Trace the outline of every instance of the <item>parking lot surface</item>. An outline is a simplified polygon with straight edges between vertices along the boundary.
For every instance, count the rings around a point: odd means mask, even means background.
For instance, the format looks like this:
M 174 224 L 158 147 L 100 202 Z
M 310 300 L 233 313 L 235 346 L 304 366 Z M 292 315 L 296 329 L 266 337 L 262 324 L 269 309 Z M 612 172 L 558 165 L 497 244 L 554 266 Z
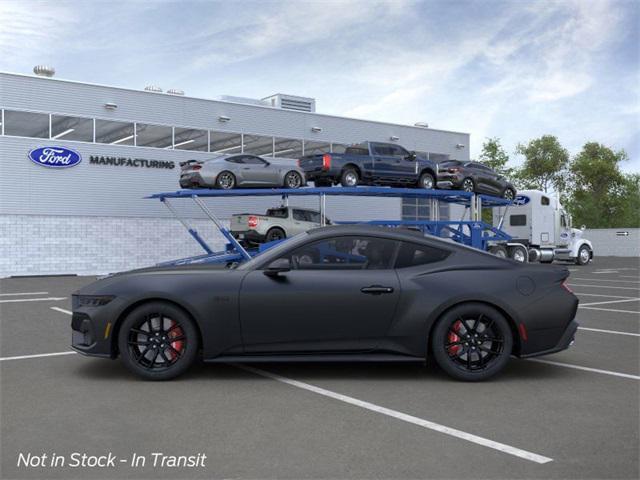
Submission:
M 178 380 L 160 383 L 146 382 L 133 377 L 120 362 L 83 357 L 70 352 L 69 296 L 75 289 L 95 279 L 87 277 L 12 278 L 0 280 L 0 418 L 2 478 L 317 478 L 639 478 L 640 326 L 640 280 L 638 258 L 598 258 L 586 267 L 571 266 L 570 286 L 580 299 L 577 341 L 569 350 L 534 360 L 512 360 L 504 374 L 488 382 L 474 384 L 452 381 L 433 365 L 399 364 L 262 364 L 244 368 L 240 365 L 200 364 Z M 116 457 L 129 460 L 134 453 L 148 458 L 144 468 L 117 462 L 116 467 L 18 467 L 19 454 L 70 456 L 74 452 L 102 455 L 112 452 Z M 171 455 L 207 455 L 205 467 L 154 467 L 149 460 L 153 452 Z

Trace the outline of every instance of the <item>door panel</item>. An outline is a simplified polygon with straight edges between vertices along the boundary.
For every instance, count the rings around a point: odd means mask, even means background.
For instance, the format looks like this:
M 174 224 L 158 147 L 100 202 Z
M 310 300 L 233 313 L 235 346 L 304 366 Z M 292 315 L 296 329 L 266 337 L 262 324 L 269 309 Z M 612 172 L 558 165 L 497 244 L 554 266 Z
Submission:
M 277 278 L 268 277 L 261 271 L 254 271 L 245 276 L 240 295 L 240 313 L 245 351 L 266 353 L 275 352 L 363 351 L 375 348 L 390 326 L 400 294 L 399 282 L 395 270 L 364 270 L 332 269 L 325 270 L 294 270 L 281 274 Z M 385 293 L 361 292 L 370 287 L 386 287 Z

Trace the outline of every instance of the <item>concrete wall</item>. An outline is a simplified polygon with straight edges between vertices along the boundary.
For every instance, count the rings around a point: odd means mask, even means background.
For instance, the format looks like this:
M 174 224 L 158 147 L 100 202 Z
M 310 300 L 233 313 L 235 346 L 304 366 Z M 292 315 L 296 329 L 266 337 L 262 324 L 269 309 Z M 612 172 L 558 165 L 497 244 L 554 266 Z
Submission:
M 602 256 L 640 257 L 640 229 L 636 228 L 618 228 L 616 229 L 587 229 L 584 234 L 584 238 L 589 240 L 593 243 L 595 257 Z M 623 235 L 625 231 L 629 235 Z

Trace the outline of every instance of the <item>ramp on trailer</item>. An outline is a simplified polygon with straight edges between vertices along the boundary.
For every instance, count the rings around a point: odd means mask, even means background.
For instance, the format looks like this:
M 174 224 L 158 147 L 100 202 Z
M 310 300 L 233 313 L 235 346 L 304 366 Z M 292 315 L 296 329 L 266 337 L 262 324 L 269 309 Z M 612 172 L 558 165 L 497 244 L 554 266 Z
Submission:
M 501 198 L 468 192 L 447 190 L 430 190 L 409 188 L 363 187 L 332 187 L 289 189 L 278 188 L 272 189 L 243 189 L 221 190 L 208 189 L 184 190 L 154 194 L 146 198 L 160 200 L 183 225 L 204 250 L 206 254 L 163 263 L 167 265 L 172 264 L 205 263 L 227 263 L 242 262 L 271 247 L 275 242 L 261 245 L 259 249 L 247 250 L 236 240 L 216 216 L 201 199 L 208 198 L 255 197 L 264 196 L 280 196 L 285 204 L 289 197 L 306 196 L 318 196 L 322 222 L 324 222 L 327 196 L 355 196 L 366 197 L 428 199 L 430 207 L 430 221 L 379 220 L 364 222 L 354 221 L 338 223 L 364 223 L 399 228 L 416 228 L 426 234 L 449 238 L 457 242 L 476 248 L 486 250 L 491 242 L 506 242 L 511 239 L 501 228 L 501 223 L 498 228 L 481 221 L 481 212 L 483 207 L 504 207 L 510 205 L 509 201 Z M 199 234 L 185 219 L 181 217 L 172 204 L 173 199 L 191 199 L 216 226 L 228 243 L 224 251 L 214 251 Z M 461 205 L 465 207 L 465 212 L 460 220 L 439 220 L 439 202 Z M 469 219 L 464 221 L 468 211 Z

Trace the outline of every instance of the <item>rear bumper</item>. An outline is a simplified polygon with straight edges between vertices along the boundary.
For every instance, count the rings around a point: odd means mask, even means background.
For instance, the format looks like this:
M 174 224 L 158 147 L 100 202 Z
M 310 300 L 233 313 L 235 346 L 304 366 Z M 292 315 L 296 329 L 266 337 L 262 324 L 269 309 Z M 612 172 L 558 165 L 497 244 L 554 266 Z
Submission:
M 199 173 L 189 173 L 181 175 L 179 183 L 181 188 L 203 188 L 210 186 L 207 184 Z
M 439 173 L 437 179 L 437 187 L 445 189 L 457 189 L 461 188 L 464 177 L 458 174 Z
M 250 230 L 246 231 L 230 231 L 231 235 L 237 240 L 257 244 L 264 243 L 266 239 L 266 236 L 257 232 L 254 230 Z
M 552 348 L 542 351 L 519 355 L 520 358 L 527 358 L 551 354 L 559 352 L 567 349 L 574 343 L 575 337 L 579 324 L 573 319 L 566 328 L 562 334 L 559 340 L 556 345 Z

